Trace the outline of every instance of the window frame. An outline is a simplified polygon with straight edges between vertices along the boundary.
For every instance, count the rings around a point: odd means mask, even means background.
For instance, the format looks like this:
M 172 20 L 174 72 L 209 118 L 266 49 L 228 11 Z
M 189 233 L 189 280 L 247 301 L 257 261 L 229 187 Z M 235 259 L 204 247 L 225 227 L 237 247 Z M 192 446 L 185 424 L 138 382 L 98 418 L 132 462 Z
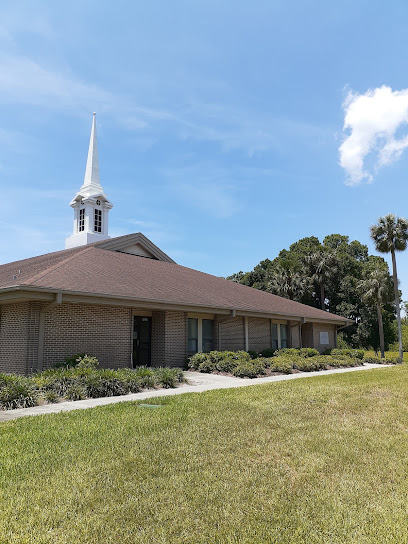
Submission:
M 212 321 L 212 351 L 214 348 L 214 339 L 215 335 L 214 326 L 214 314 L 190 314 L 186 314 L 188 319 L 196 319 L 197 321 L 198 332 L 197 345 L 197 353 L 203 353 L 203 320 L 207 320 Z M 187 329 L 187 351 L 188 349 L 189 338 L 188 331 L 188 327 Z M 194 353 L 188 351 L 188 356 L 194 355 Z

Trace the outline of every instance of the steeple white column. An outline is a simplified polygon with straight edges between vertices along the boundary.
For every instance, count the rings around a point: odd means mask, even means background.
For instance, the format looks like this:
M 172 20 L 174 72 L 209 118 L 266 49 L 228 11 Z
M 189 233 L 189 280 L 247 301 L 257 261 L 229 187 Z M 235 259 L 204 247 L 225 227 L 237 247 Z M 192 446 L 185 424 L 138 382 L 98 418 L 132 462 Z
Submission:
M 101 186 L 97 145 L 96 122 L 96 115 L 94 112 L 93 116 L 90 140 L 87 160 L 83 185 L 70 204 L 74 211 L 74 231 L 72 235 L 66 239 L 66 248 L 76 247 L 109 238 L 108 231 L 108 214 L 113 205 L 107 198 Z

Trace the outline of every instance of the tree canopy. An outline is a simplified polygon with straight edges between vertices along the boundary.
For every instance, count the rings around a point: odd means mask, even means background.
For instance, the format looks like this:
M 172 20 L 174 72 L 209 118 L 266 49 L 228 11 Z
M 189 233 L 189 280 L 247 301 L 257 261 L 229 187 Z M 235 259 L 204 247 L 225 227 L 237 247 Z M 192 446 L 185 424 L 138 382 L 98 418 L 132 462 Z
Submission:
M 266 259 L 257 264 L 251 272 L 239 272 L 227 278 L 234 281 L 340 315 L 354 320 L 354 324 L 343 331 L 348 343 L 353 346 L 370 347 L 378 348 L 380 344 L 377 310 L 374 305 L 365 303 L 361 295 L 361 282 L 373 268 L 380 268 L 391 285 L 393 281 L 387 264 L 382 257 L 369 255 L 367 246 L 355 240 L 350 242 L 349 237 L 338 234 L 332 234 L 325 237 L 322 243 L 316 236 L 303 238 L 293 244 L 287 249 L 281 250 L 278 256 L 272 260 Z M 385 343 L 386 347 L 395 340 L 395 328 L 393 324 L 395 317 L 395 304 L 391 289 L 387 289 L 382 298 L 382 313 Z

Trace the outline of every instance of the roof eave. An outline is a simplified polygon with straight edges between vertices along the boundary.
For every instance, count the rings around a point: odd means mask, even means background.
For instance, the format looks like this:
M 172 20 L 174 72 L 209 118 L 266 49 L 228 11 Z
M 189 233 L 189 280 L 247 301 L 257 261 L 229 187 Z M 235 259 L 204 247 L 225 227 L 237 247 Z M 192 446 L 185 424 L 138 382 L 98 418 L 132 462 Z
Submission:
M 115 305 L 162 310 L 170 308 L 174 310 L 187 311 L 197 311 L 205 313 L 216 313 L 226 315 L 231 315 L 233 310 L 237 316 L 280 319 L 302 323 L 306 322 L 329 323 L 334 325 L 347 326 L 354 321 L 338 316 L 338 319 L 331 317 L 326 318 L 304 317 L 278 312 L 263 312 L 239 307 L 211 306 L 189 303 L 178 303 L 173 301 L 145 299 L 120 295 L 113 295 L 109 294 L 78 291 L 74 291 L 20 284 L 3 288 L 0 288 L 0 304 L 26 300 L 40 300 L 44 301 L 53 300 L 56 293 L 62 293 L 64 302 L 101 304 L 102 305 Z

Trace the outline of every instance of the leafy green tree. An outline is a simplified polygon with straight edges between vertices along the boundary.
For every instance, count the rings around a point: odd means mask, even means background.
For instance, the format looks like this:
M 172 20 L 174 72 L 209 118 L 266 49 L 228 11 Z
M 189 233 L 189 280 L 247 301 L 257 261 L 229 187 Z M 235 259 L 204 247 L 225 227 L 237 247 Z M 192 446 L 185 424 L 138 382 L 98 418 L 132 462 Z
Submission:
M 309 278 L 293 267 L 291 261 L 282 261 L 281 263 L 276 265 L 269 270 L 267 277 L 267 292 L 293 300 L 300 301 L 309 287 Z
M 392 285 L 388 271 L 385 267 L 367 267 L 363 278 L 359 283 L 359 287 L 363 301 L 367 304 L 375 306 L 377 311 L 378 324 L 380 344 L 381 357 L 385 358 L 384 331 L 382 313 L 382 307 L 385 301 L 389 300 L 390 296 L 392 296 Z
M 353 320 L 354 324 L 344 329 L 342 334 L 347 344 L 353 347 L 375 348 L 379 346 L 379 333 L 376 307 L 365 303 L 362 299 L 359 283 L 366 273 L 366 267 L 384 267 L 390 277 L 388 266 L 382 257 L 368 255 L 368 247 L 356 240 L 349 242 L 349 237 L 339 234 L 332 234 L 325 237 L 322 243 L 314 236 L 304 238 L 290 245 L 289 249 L 282 249 L 276 258 L 263 260 L 249 272 L 240 272 L 229 277 L 229 279 L 315 307 L 322 308 L 322 299 L 326 310 Z M 393 297 L 382 306 L 382 311 L 385 347 L 395 341 L 395 329 L 393 325 L 395 318 L 395 308 Z M 316 271 L 311 265 L 316 254 L 333 257 L 333 265 L 324 276 L 323 293 Z
M 403 251 L 407 248 L 408 234 L 408 221 L 404 218 L 398 218 L 393 214 L 389 214 L 378 219 L 378 223 L 370 227 L 371 236 L 377 250 L 382 253 L 391 253 L 393 269 L 393 282 L 397 319 L 399 350 L 399 357 L 403 359 L 403 349 L 400 310 L 400 299 L 398 287 L 397 269 L 395 251 Z
M 338 271 L 338 259 L 335 251 L 328 251 L 323 249 L 313 253 L 306 258 L 306 261 L 310 268 L 311 280 L 317 287 L 319 294 L 320 306 L 322 310 L 326 310 L 326 286 L 328 286 Z

